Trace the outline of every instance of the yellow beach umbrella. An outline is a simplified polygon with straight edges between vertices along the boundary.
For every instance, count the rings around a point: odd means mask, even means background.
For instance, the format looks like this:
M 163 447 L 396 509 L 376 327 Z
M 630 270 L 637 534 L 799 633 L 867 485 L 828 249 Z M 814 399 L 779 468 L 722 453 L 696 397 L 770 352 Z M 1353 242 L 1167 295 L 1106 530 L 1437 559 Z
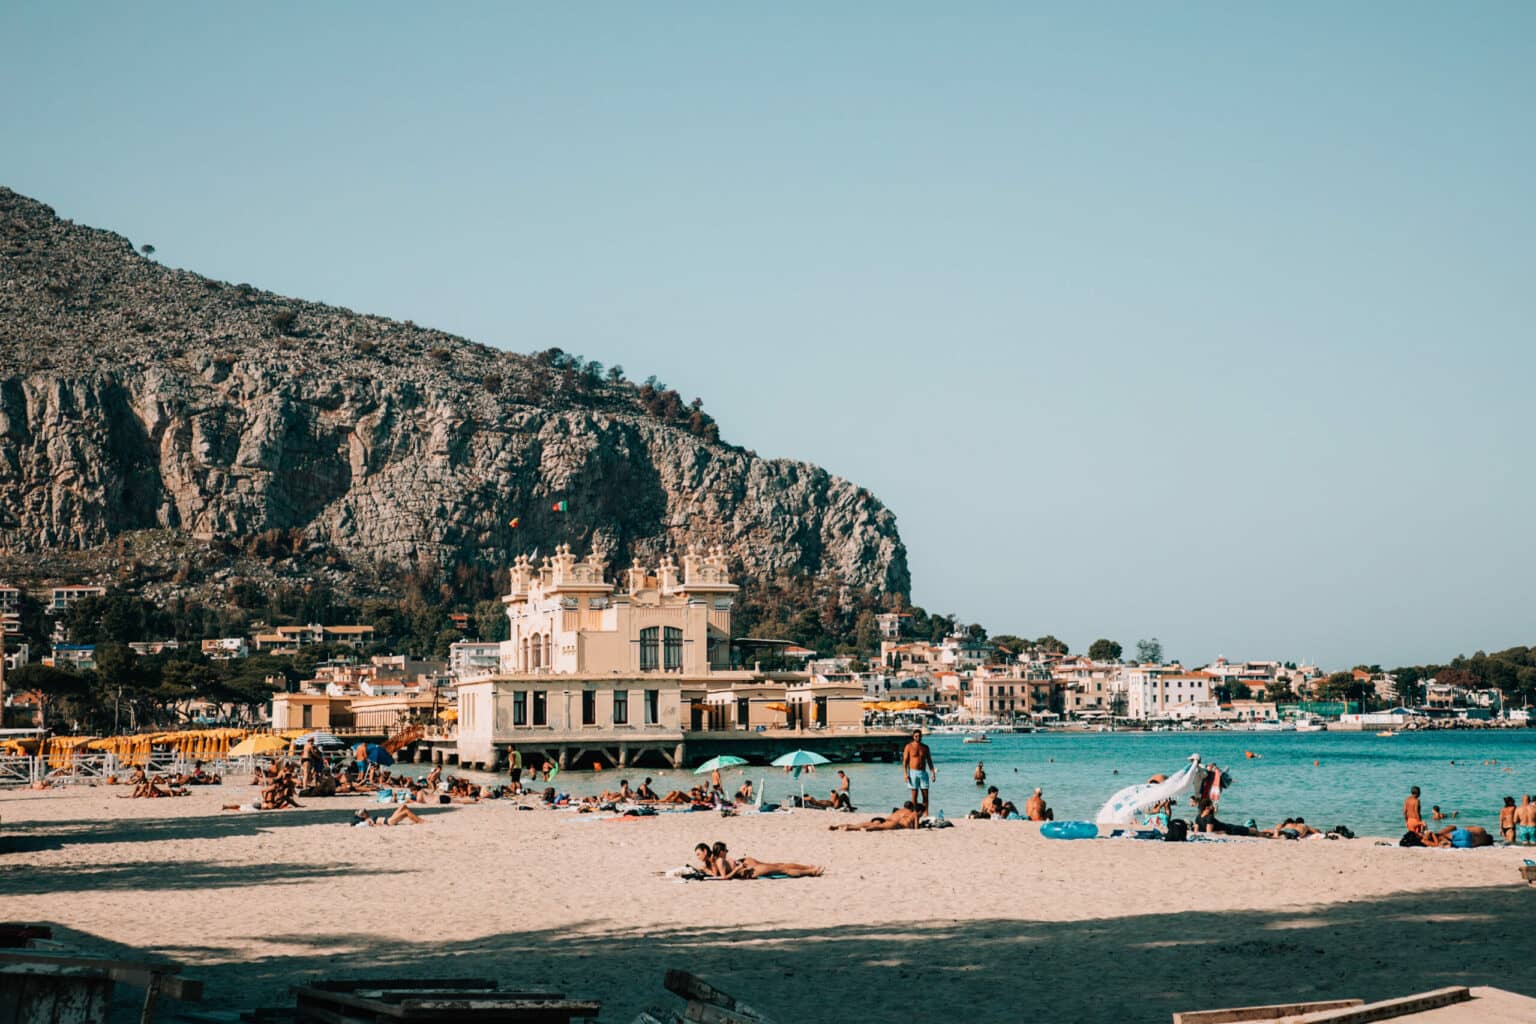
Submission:
M 289 742 L 278 736 L 270 735 L 256 735 L 247 738 L 238 744 L 229 751 L 229 757 L 242 757 L 281 752 L 288 748 Z

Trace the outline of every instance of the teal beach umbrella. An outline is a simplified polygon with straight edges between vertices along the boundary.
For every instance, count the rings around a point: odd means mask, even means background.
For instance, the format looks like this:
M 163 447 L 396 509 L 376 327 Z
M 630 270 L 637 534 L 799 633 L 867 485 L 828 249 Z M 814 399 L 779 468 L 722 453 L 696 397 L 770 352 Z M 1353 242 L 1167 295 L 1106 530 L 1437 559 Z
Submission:
M 801 770 L 804 767 L 830 763 L 829 759 L 815 752 L 804 750 L 796 750 L 779 757 L 772 762 L 772 766 L 794 768 L 796 777 L 800 779 L 802 805 L 804 799 L 805 785 Z
M 695 770 L 694 775 L 708 774 L 718 769 L 723 769 L 746 764 L 746 759 L 730 755 L 719 755 L 705 762 Z

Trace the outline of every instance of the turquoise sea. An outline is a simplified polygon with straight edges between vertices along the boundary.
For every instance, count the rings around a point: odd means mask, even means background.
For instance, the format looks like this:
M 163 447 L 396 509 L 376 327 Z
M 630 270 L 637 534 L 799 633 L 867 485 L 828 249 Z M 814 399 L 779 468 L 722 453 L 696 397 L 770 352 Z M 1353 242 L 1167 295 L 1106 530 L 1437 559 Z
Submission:
M 987 745 L 965 745 L 960 735 L 929 736 L 938 771 L 931 802 L 932 811 L 959 818 L 978 805 L 983 791 L 971 779 L 978 760 L 984 761 L 989 782 L 1021 807 L 1034 787 L 1039 785 L 1058 819 L 1090 819 L 1117 789 L 1179 768 L 1192 752 L 1231 771 L 1236 783 L 1222 795 L 1220 818 L 1238 824 L 1251 817 L 1267 828 L 1294 814 L 1323 829 L 1343 824 L 1360 834 L 1400 835 L 1401 806 L 1410 786 L 1419 785 L 1426 819 L 1432 804 L 1495 831 L 1503 796 L 1536 791 L 1536 729 L 1419 732 L 1385 737 L 1359 732 L 995 734 Z M 779 800 L 805 786 L 807 794 L 826 797 L 841 766 L 850 776 L 854 802 L 861 812 L 883 813 L 907 798 L 901 771 L 896 764 L 827 765 L 797 781 L 775 768 L 747 767 L 725 773 L 732 789 L 746 776 L 765 784 L 768 800 Z M 580 795 L 616 788 L 620 777 L 637 784 L 648 775 L 659 792 L 692 784 L 691 772 L 644 769 L 595 773 L 567 772 L 559 776 L 559 789 Z

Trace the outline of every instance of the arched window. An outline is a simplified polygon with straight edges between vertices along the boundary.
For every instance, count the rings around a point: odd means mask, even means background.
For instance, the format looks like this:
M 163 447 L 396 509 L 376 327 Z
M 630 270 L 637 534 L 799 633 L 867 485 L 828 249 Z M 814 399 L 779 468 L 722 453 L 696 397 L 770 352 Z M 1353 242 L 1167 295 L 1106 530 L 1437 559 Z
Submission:
M 553 658 L 552 657 L 552 634 L 545 634 L 544 639 L 544 643 L 543 662 L 546 667 L 552 667 Z
M 542 651 L 539 634 L 535 633 L 530 639 L 532 659 L 529 668 L 535 670 L 541 666 L 541 655 Z
M 655 671 L 659 666 L 659 627 L 648 627 L 640 630 L 640 671 Z
M 521 657 L 519 667 L 520 671 L 527 672 L 530 668 L 530 650 L 528 637 L 524 637 L 521 642 Z

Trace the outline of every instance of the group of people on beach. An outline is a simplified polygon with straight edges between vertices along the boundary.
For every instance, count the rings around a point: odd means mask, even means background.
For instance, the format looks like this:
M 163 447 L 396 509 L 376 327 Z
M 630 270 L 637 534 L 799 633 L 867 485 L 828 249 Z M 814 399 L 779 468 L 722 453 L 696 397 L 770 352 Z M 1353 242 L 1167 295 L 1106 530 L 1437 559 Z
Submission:
M 282 762 L 255 769 L 251 784 L 260 788 L 259 799 L 249 804 L 224 804 L 220 809 L 228 811 L 253 810 L 281 810 L 287 808 L 301 808 L 296 799 L 300 789 L 299 770 L 289 763 Z
M 192 772 L 148 775 L 143 767 L 136 766 L 123 782 L 134 787 L 132 792 L 123 798 L 153 798 L 180 797 L 189 795 L 191 786 L 221 784 L 222 778 L 218 775 L 209 773 L 205 770 L 203 762 L 197 761 Z M 109 781 L 117 782 L 115 778 Z

